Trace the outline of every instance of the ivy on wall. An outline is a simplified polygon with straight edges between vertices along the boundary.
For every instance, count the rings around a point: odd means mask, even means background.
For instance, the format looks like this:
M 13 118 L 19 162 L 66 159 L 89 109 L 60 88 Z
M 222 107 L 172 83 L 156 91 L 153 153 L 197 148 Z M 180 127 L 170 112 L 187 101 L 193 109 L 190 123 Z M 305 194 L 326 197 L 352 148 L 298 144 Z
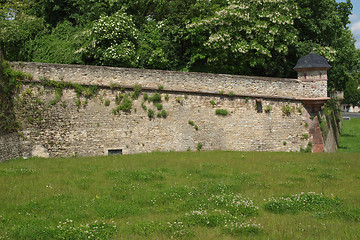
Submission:
M 0 132 L 7 133 L 15 132 L 19 128 L 19 124 L 16 120 L 13 106 L 14 104 L 13 95 L 18 91 L 22 84 L 22 80 L 27 79 L 32 79 L 31 75 L 25 74 L 20 71 L 15 70 L 10 67 L 9 63 L 3 60 L 0 51 L 0 104 Z

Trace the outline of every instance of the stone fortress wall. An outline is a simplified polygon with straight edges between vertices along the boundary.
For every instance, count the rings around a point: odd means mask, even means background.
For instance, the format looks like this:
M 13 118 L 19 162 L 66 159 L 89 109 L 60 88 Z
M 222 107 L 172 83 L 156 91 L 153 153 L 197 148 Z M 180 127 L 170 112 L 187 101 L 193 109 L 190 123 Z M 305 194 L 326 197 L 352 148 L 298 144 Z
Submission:
M 45 157 L 106 155 L 118 151 L 127 154 L 157 151 L 195 151 L 200 143 L 203 150 L 258 151 L 297 151 L 307 146 L 309 141 L 313 141 L 313 150 L 324 151 L 324 142 L 318 132 L 318 124 L 315 112 L 304 106 L 303 100 L 326 99 L 327 80 L 320 79 L 303 81 L 293 79 L 269 78 L 215 74 L 133 69 L 109 67 L 32 63 L 13 63 L 14 68 L 33 75 L 33 80 L 26 83 L 16 98 L 16 115 L 23 128 L 13 146 L 17 146 L 21 156 L 36 156 Z M 79 98 L 73 89 L 64 89 L 59 102 L 51 104 L 56 95 L 53 87 L 43 86 L 37 83 L 42 79 L 50 79 L 56 81 L 98 86 L 98 94 L 88 99 L 84 97 Z M 121 111 L 114 115 L 112 109 L 116 107 L 115 99 L 121 90 L 113 87 L 117 85 L 124 87 L 123 91 L 131 93 L 135 84 L 142 85 L 142 93 L 137 100 L 134 100 L 131 112 L 127 113 Z M 159 111 L 153 103 L 143 101 L 144 94 L 151 96 L 156 92 L 161 93 L 163 109 L 168 113 L 166 118 L 156 116 Z M 215 114 L 216 109 L 226 109 L 229 113 L 226 117 Z M 0 138 L 0 152 L 4 151 L 5 136 L 3 134 Z M 155 111 L 155 118 L 149 118 L 148 113 L 142 106 Z M 292 111 L 287 114 L 283 112 L 285 106 Z M 105 100 L 110 100 L 109 107 L 104 104 Z M 210 104 L 212 99 L 217 105 Z M 191 120 L 195 125 L 188 124 Z

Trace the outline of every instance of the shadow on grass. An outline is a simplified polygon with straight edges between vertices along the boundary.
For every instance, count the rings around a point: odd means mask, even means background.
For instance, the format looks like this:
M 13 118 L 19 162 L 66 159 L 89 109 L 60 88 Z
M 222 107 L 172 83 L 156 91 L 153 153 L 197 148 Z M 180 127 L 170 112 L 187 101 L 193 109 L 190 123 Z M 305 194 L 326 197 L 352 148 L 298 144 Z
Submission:
M 346 133 L 342 134 L 341 133 L 341 137 L 355 137 L 355 135 Z

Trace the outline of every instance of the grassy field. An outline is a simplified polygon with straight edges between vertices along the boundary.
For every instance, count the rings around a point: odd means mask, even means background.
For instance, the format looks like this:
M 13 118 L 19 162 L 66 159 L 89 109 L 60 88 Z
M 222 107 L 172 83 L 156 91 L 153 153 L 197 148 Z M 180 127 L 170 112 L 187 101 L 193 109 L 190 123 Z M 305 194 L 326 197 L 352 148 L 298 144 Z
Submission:
M 341 132 L 339 152 L 360 152 L 360 118 L 351 118 L 351 120 L 346 120 L 342 121 L 342 125 Z
M 0 239 L 240 239 L 360 239 L 360 162 L 358 153 L 318 154 L 291 153 L 229 152 L 155 153 L 134 155 L 82 158 L 75 158 L 12 160 L 0 164 Z

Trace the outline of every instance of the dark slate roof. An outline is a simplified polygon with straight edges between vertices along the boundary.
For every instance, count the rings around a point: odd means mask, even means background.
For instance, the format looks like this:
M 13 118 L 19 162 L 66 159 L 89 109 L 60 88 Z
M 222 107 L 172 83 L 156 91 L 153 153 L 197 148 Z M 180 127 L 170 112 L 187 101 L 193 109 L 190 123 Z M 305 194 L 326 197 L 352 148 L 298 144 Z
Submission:
M 328 64 L 328 63 L 325 58 L 311 51 L 310 54 L 307 55 L 300 58 L 294 68 L 294 70 L 309 69 L 313 68 L 320 69 L 330 69 L 332 66 Z

